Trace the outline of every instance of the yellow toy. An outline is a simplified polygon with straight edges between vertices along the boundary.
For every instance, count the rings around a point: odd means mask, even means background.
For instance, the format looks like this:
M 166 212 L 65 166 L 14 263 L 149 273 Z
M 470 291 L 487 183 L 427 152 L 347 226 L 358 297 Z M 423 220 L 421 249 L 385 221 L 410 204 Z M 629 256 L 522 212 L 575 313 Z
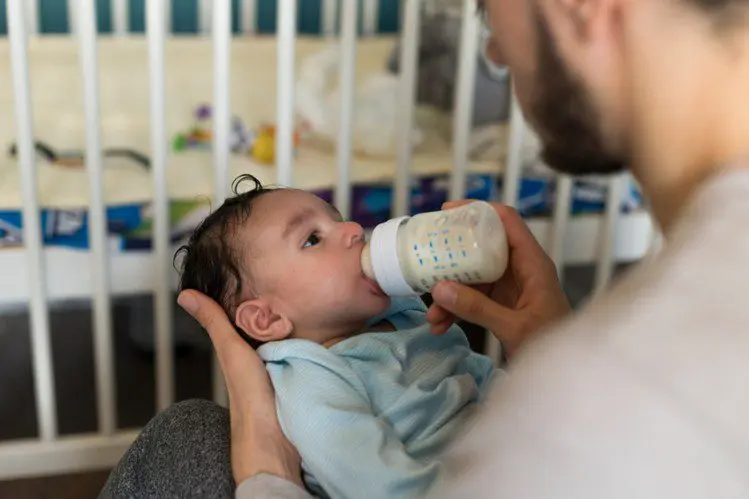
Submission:
M 251 149 L 251 156 L 258 161 L 265 164 L 270 164 L 274 163 L 275 157 L 275 145 L 276 127 L 272 125 L 262 125 L 258 130 Z M 295 130 L 293 139 L 295 151 L 299 146 L 303 137 L 299 130 Z
M 262 130 L 255 138 L 251 151 L 251 156 L 258 161 L 265 164 L 272 164 L 275 159 L 275 135 L 266 130 Z

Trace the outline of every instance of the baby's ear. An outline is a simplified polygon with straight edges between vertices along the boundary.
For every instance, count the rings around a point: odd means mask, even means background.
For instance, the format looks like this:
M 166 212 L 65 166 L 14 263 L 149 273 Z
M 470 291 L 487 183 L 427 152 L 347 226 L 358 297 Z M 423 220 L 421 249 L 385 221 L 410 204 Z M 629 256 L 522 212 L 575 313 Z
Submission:
M 261 298 L 244 301 L 238 306 L 235 318 L 235 322 L 247 335 L 256 340 L 262 342 L 278 341 L 287 338 L 293 330 L 293 326 L 287 317 L 274 313 L 267 301 Z

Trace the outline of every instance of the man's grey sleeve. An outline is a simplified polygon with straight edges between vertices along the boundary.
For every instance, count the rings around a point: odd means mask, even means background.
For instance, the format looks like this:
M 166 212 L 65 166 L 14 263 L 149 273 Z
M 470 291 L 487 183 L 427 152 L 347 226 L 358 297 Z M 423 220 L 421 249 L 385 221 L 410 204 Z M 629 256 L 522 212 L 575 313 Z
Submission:
M 261 474 L 245 480 L 236 488 L 235 499 L 312 499 L 311 495 L 300 487 L 293 483 L 273 475 L 265 474 Z

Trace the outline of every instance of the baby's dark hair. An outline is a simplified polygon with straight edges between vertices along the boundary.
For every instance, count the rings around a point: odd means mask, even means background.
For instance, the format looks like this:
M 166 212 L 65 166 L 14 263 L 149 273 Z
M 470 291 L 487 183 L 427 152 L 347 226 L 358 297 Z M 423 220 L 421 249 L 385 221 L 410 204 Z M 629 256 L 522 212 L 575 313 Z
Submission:
M 243 265 L 241 259 L 242 250 L 236 246 L 237 242 L 236 232 L 249 219 L 254 202 L 260 197 L 277 189 L 264 187 L 257 178 L 249 174 L 245 174 L 236 178 L 232 185 L 233 197 L 228 197 L 221 206 L 204 219 L 191 235 L 187 244 L 179 248 L 174 257 L 174 264 L 181 257 L 180 274 L 181 272 L 180 291 L 189 289 L 198 291 L 208 296 L 221 305 L 239 334 L 254 348 L 260 345 L 234 324 L 234 310 L 243 291 L 242 286 Z M 252 183 L 253 187 L 241 193 L 238 188 L 246 182 Z

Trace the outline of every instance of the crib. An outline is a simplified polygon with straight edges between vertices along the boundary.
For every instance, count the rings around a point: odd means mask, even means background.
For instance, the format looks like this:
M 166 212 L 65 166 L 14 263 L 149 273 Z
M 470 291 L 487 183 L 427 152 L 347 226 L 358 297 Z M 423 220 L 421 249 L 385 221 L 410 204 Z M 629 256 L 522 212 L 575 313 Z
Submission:
M 399 141 L 391 159 L 357 158 L 352 149 L 351 125 L 356 81 L 380 68 L 396 35 L 378 33 L 384 0 L 320 1 L 321 36 L 302 36 L 297 32 L 298 0 L 276 0 L 276 33 L 259 34 L 258 8 L 266 0 L 198 1 L 199 32 L 191 36 L 175 36 L 172 21 L 176 1 L 152 0 L 145 2 L 145 34 L 129 32 L 127 0 L 112 0 L 109 6 L 111 33 L 100 34 L 97 29 L 97 0 L 68 0 L 70 34 L 52 35 L 39 33 L 39 3 L 25 0 L 7 0 L 8 40 L 0 40 L 0 66 L 13 76 L 0 83 L 0 97 L 8 113 L 0 122 L 2 137 L 15 137 L 15 158 L 0 160 L 0 212 L 16 211 L 23 220 L 17 236 L 22 243 L 0 248 L 0 310 L 29 306 L 38 439 L 0 443 L 0 479 L 111 468 L 138 433 L 120 429 L 116 420 L 111 304 L 113 297 L 141 293 L 154 294 L 156 343 L 156 408 L 161 411 L 175 401 L 172 307 L 178 277 L 171 262 L 175 247 L 193 225 L 174 235 L 173 202 L 204 197 L 217 206 L 228 195 L 232 178 L 248 170 L 264 181 L 328 194 L 345 217 L 354 214 L 356 186 L 391 184 L 389 215 L 404 215 L 413 209 L 413 179 L 441 179 L 448 199 L 460 199 L 471 193 L 472 179 L 501 177 L 501 189 L 482 191 L 481 197 L 518 205 L 524 168 L 537 152 L 528 146 L 530 133 L 514 98 L 508 122 L 496 128 L 503 139 L 499 160 L 470 157 L 472 90 L 476 71 L 479 27 L 474 0 L 462 0 L 459 68 L 453 112 L 443 117 L 452 131 L 449 141 L 434 145 L 431 150 L 415 152 L 407 133 L 416 121 L 415 86 L 422 0 L 403 0 L 396 8 L 401 24 Z M 571 214 L 576 178 L 556 177 L 552 212 L 528 218 L 529 226 L 561 270 L 565 264 L 595 263 L 597 291 L 609 284 L 615 264 L 640 260 L 660 240 L 645 206 L 622 212 L 621 202 L 632 182 L 626 174 L 597 181 L 606 187 L 606 209 L 583 214 Z M 93 308 L 98 433 L 59 436 L 50 341 L 49 307 L 68 299 L 91 299 Z M 340 44 L 340 130 L 334 151 L 295 150 L 294 82 L 299 60 L 330 43 Z M 259 165 L 230 151 L 233 117 L 238 109 L 276 124 L 274 165 Z M 148 207 L 153 227 L 147 245 L 131 251 L 110 230 L 114 207 Z M 207 99 L 212 106 L 211 149 L 177 154 L 170 145 L 175 135 L 191 121 L 194 106 Z M 49 244 L 44 235 L 52 215 L 74 210 L 86 217 L 86 238 L 77 245 Z M 40 159 L 35 145 L 42 137 L 64 147 L 79 146 L 85 150 L 84 169 L 64 171 Z M 147 154 L 148 168 L 106 155 L 109 147 L 124 147 Z M 214 364 L 213 392 L 216 402 L 227 404 L 221 374 Z M 488 354 L 498 357 L 497 341 L 489 341 Z M 233 18 L 232 7 L 239 7 L 239 19 Z

